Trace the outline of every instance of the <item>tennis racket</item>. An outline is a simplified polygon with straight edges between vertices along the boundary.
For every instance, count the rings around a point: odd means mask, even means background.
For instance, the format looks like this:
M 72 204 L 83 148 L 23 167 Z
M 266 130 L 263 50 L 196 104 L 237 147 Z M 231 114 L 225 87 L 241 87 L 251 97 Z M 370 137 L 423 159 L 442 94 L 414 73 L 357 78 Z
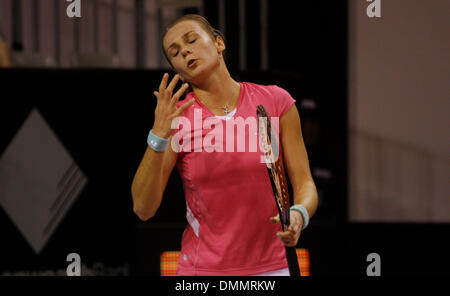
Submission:
M 273 191 L 282 229 L 284 232 L 290 224 L 290 204 L 289 193 L 286 180 L 282 154 L 281 143 L 280 141 L 278 146 L 276 136 L 272 132 L 270 118 L 263 105 L 257 105 L 257 111 L 260 146 L 263 150 L 265 161 Z M 289 270 L 291 276 L 300 276 L 300 270 L 295 247 L 289 247 L 285 246 L 286 254 Z M 271 138 L 274 140 L 272 144 Z

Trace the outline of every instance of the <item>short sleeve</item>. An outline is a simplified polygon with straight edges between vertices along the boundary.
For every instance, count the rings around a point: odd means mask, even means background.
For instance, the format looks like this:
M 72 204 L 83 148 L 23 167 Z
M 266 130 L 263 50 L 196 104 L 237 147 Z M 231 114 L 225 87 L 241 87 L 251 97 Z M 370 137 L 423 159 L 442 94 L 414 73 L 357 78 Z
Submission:
M 280 118 L 284 115 L 291 106 L 295 104 L 296 100 L 289 94 L 289 92 L 282 88 L 274 85 L 271 90 L 274 97 L 275 104 L 275 108 L 276 116 Z

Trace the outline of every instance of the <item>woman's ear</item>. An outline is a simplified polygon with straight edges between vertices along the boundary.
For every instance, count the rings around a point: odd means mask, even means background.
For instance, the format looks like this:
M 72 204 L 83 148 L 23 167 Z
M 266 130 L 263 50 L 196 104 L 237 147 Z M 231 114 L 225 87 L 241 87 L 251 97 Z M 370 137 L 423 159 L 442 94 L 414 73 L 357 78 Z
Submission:
M 222 37 L 220 35 L 216 37 L 216 45 L 218 53 L 221 54 L 222 54 L 224 50 L 225 51 L 226 48 L 225 43 Z

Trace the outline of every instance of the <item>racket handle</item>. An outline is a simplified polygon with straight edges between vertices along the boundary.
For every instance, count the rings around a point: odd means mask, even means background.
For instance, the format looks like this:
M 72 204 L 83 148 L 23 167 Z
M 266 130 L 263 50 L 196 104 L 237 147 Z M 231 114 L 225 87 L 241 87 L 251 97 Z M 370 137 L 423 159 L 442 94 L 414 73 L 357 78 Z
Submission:
M 283 209 L 282 221 L 285 226 L 289 226 L 290 224 L 290 210 L 289 208 L 287 209 Z M 287 227 L 286 228 L 287 230 Z
M 290 272 L 290 276 L 301 276 L 299 267 L 298 260 L 295 247 L 285 247 L 286 252 L 286 256 L 288 264 L 289 272 Z

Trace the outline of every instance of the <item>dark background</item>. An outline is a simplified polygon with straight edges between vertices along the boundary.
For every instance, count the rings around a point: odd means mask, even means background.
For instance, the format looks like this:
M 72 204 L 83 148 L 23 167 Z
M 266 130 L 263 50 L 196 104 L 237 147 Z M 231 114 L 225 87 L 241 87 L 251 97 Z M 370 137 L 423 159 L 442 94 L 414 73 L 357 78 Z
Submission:
M 80 253 L 83 264 L 91 265 L 95 262 L 102 262 L 107 266 L 128 266 L 130 275 L 159 275 L 159 253 L 164 250 L 179 250 L 182 232 L 185 226 L 185 204 L 179 174 L 174 170 L 165 193 L 162 204 L 155 217 L 145 222 L 139 220 L 133 213 L 130 190 L 133 177 L 146 148 L 146 137 L 153 123 L 153 113 L 156 103 L 152 93 L 157 88 L 164 70 L 51 70 L 9 69 L 0 71 L 0 79 L 2 86 L 0 105 L 1 155 L 33 107 L 38 109 L 90 181 L 40 254 L 36 255 L 2 209 L 0 209 L 0 272 L 28 271 L 66 268 L 66 255 L 72 252 Z M 232 76 L 244 81 L 266 84 L 275 84 L 286 89 L 296 99 L 302 123 L 310 120 L 320 124 L 320 139 L 315 143 L 307 146 L 311 169 L 315 167 L 327 168 L 334 175 L 331 180 L 314 179 L 321 194 L 321 204 L 309 227 L 303 232 L 299 246 L 310 250 L 312 275 L 366 275 L 367 255 L 373 252 L 380 254 L 382 275 L 448 275 L 449 259 L 447 253 L 450 246 L 447 238 L 450 228 L 449 224 L 413 224 L 349 223 L 347 217 L 347 135 L 347 1 L 285 1 L 282 6 L 278 1 L 269 1 L 269 71 L 260 71 L 259 30 L 259 6 L 247 0 L 247 71 L 238 71 L 238 30 L 236 0 L 227 1 L 227 62 Z M 217 1 L 205 1 L 205 14 L 213 26 L 218 26 Z M 319 108 L 314 111 L 302 110 L 300 106 L 301 99 L 313 99 Z

